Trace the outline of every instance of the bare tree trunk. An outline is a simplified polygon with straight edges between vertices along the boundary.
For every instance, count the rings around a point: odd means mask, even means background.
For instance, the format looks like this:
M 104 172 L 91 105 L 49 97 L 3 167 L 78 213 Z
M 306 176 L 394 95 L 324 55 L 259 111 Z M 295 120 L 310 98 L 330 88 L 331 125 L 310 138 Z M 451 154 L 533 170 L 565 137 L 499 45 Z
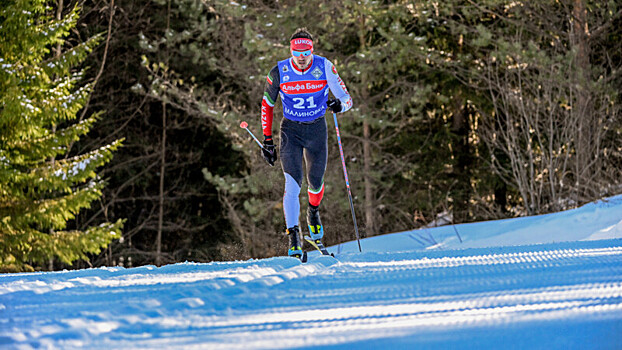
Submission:
M 58 5 L 56 13 L 56 18 L 59 22 L 62 18 L 62 13 L 64 5 L 64 1 L 62 0 L 58 0 Z M 55 55 L 56 57 L 60 56 L 61 52 L 61 43 L 59 42 L 56 47 L 56 51 Z
M 589 65 L 589 56 L 587 42 L 587 13 L 585 7 L 584 0 L 574 0 L 574 5 L 572 13 L 572 32 L 571 36 L 573 45 L 576 49 L 576 76 L 575 74 L 576 103 L 571 112 L 577 116 L 574 119 L 578 121 L 578 126 L 576 130 L 576 161 L 575 165 L 576 187 L 576 201 L 579 202 L 590 196 L 586 193 L 590 178 L 595 168 L 590 164 L 593 156 L 593 145 L 591 141 L 594 137 L 592 129 L 594 121 L 593 116 L 589 108 L 590 98 L 590 94 L 586 87 Z
M 364 119 L 363 124 L 363 149 L 364 171 L 365 204 L 365 212 L 366 232 L 369 233 L 375 234 L 376 232 L 375 224 L 373 216 L 373 208 L 374 204 L 372 184 L 370 178 L 372 158 L 371 156 L 370 137 L 370 127 L 367 119 Z
M 159 192 L 159 203 L 158 224 L 156 240 L 156 258 L 155 260 L 156 266 L 161 266 L 161 252 L 162 230 L 163 226 L 164 206 L 164 186 L 165 174 L 166 162 L 165 158 L 166 154 L 166 124 L 167 118 L 166 111 L 167 111 L 165 102 L 162 102 L 162 130 L 161 153 L 160 173 Z
M 58 5 L 56 13 L 56 18 L 59 22 L 62 18 L 62 12 L 64 5 L 63 0 L 58 0 Z M 54 257 L 50 257 L 48 264 L 48 270 L 53 272 L 54 268 Z M 61 43 L 59 42 L 56 47 L 55 52 L 55 57 L 59 57 L 61 54 Z M 50 158 L 50 165 L 53 170 L 55 163 L 55 157 Z M 52 133 L 56 133 L 56 125 L 52 125 Z M 54 235 L 55 230 L 52 228 L 50 228 L 49 233 Z
M 371 232 L 372 236 L 376 231 L 373 212 L 374 206 L 374 198 L 372 183 L 370 176 L 371 173 L 372 161 L 370 139 L 370 126 L 367 118 L 369 118 L 368 110 L 363 103 L 360 110 L 361 110 L 365 118 L 363 118 L 363 153 L 364 181 L 365 203 L 364 207 L 365 215 L 365 224 L 366 228 L 365 233 L 369 235 Z M 360 50 L 364 51 L 366 47 L 366 43 L 364 33 L 366 32 L 365 25 L 365 16 L 359 16 L 359 34 Z M 366 87 L 367 81 L 362 82 L 363 89 L 361 92 L 362 101 L 367 101 L 369 93 Z
M 162 100 L 162 129 L 160 173 L 159 192 L 159 203 L 158 224 L 156 240 L 156 266 L 161 266 L 162 261 L 161 254 L 162 237 L 164 209 L 164 185 L 166 165 L 166 152 L 167 120 L 167 114 L 166 101 Z M 170 21 L 171 3 L 170 0 L 168 2 L 166 32 L 168 33 L 170 26 Z M 166 62 L 168 66 L 168 53 L 166 56 Z
M 455 160 L 455 166 L 453 171 L 455 179 L 455 183 L 452 195 L 453 203 L 453 217 L 454 223 L 466 222 L 469 217 L 469 201 L 471 189 L 471 181 L 470 166 L 472 161 L 470 154 L 469 133 L 470 129 L 469 120 L 469 112 L 467 102 L 461 98 L 456 97 L 455 100 L 452 122 L 452 131 L 456 136 L 456 142 L 453 143 L 453 152 Z

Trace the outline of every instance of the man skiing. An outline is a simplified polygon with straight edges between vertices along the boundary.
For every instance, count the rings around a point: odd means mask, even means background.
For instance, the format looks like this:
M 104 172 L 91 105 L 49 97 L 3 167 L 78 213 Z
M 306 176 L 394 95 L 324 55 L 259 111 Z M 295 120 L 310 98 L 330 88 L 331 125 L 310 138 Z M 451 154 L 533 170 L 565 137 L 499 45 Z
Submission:
M 308 193 L 309 202 L 307 214 L 307 222 L 311 239 L 319 244 L 325 233 L 320 219 L 319 208 L 324 192 L 324 176 L 327 160 L 327 125 L 324 116 L 327 108 L 336 113 L 342 113 L 352 108 L 352 100 L 334 65 L 326 58 L 313 54 L 313 38 L 306 28 L 298 28 L 290 38 L 290 57 L 280 62 L 269 72 L 262 102 L 261 117 L 264 138 L 262 156 L 273 167 L 277 158 L 277 154 L 272 136 L 273 107 L 279 94 L 284 108 L 280 131 L 280 143 L 281 163 L 285 178 L 285 187 L 283 199 L 283 207 L 289 241 L 288 255 L 300 258 L 302 254 L 302 244 L 298 225 L 300 208 L 299 197 L 303 176 L 302 160 L 304 155 L 307 171 Z M 329 88 L 335 98 L 328 99 Z

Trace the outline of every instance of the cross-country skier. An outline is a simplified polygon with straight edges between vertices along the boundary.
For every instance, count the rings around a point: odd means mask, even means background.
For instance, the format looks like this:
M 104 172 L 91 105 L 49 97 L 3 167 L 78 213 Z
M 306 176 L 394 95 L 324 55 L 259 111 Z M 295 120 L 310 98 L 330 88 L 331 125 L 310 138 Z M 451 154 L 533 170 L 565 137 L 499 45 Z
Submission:
M 280 132 L 280 143 L 281 163 L 285 178 L 285 189 L 283 199 L 283 205 L 289 243 L 288 256 L 302 257 L 302 246 L 299 227 L 299 216 L 300 208 L 299 197 L 303 176 L 302 160 L 304 155 L 307 171 L 308 193 L 309 204 L 307 214 L 307 222 L 311 238 L 317 242 L 321 242 L 324 232 L 319 213 L 319 208 L 324 192 L 324 176 L 327 160 L 327 125 L 324 116 L 327 108 L 336 113 L 342 113 L 352 108 L 352 100 L 345 85 L 333 64 L 326 58 L 313 54 L 313 38 L 306 28 L 298 28 L 290 38 L 290 57 L 280 62 L 269 71 L 262 102 L 261 117 L 264 138 L 262 156 L 272 167 L 277 159 L 277 155 L 272 136 L 273 108 L 279 94 L 283 105 L 283 117 Z M 328 99 L 329 88 L 335 98 Z

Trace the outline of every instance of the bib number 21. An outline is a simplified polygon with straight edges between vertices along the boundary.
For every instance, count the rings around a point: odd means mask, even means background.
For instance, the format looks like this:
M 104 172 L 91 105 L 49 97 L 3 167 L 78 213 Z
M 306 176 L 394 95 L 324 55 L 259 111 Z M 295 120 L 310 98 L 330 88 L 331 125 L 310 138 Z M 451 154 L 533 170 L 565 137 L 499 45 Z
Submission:
M 292 98 L 295 103 L 293 107 L 299 109 L 310 108 L 314 108 L 318 106 L 314 103 L 314 99 L 313 96 L 308 97 L 306 100 L 302 98 Z M 305 105 L 305 100 L 307 103 L 306 107 Z

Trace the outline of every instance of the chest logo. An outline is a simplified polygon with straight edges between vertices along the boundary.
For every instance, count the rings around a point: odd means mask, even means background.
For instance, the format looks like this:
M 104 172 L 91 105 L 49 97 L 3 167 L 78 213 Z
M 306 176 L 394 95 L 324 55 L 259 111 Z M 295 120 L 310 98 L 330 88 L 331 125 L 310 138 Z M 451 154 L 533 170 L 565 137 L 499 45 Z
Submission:
M 283 93 L 290 94 L 312 94 L 323 90 L 327 85 L 327 80 L 307 80 L 305 81 L 295 81 L 285 82 L 280 84 L 280 88 Z
M 317 67 L 310 73 L 317 79 L 319 79 L 322 75 L 323 74 L 320 68 L 318 67 Z
M 289 81 L 290 77 L 287 75 L 286 74 L 283 78 L 284 83 L 285 82 Z
M 285 64 L 282 69 L 283 72 L 288 72 L 288 68 Z

